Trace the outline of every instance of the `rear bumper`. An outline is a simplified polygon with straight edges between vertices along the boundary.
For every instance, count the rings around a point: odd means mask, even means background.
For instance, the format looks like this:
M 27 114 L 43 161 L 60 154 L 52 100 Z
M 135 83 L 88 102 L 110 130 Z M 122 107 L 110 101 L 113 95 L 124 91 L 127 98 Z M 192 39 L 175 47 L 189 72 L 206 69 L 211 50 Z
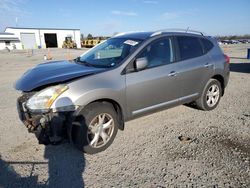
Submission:
M 32 112 L 27 109 L 26 105 L 25 105 L 27 101 L 32 95 L 33 94 L 24 94 L 24 95 L 18 98 L 17 101 L 17 109 L 19 116 L 20 119 L 27 128 L 30 133 L 34 133 L 36 136 L 39 142 L 39 144 L 56 144 L 61 143 L 61 141 L 68 138 L 68 130 L 71 124 L 72 120 L 72 116 L 73 112 L 54 112 L 50 111 L 44 112 Z

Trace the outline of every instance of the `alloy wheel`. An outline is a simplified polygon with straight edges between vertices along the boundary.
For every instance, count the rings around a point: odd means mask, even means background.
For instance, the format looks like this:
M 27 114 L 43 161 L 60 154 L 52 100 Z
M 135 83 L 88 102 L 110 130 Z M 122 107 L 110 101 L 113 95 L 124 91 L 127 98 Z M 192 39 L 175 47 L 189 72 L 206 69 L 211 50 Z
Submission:
M 220 90 L 218 86 L 219 85 L 214 84 L 210 86 L 207 92 L 206 97 L 206 101 L 208 106 L 211 107 L 215 106 L 217 103 L 219 99 L 220 95 Z
M 94 117 L 91 121 L 89 125 L 88 134 L 88 138 L 90 146 L 94 148 L 99 148 L 104 146 L 110 139 L 114 131 L 114 120 L 110 114 L 106 113 L 102 113 Z

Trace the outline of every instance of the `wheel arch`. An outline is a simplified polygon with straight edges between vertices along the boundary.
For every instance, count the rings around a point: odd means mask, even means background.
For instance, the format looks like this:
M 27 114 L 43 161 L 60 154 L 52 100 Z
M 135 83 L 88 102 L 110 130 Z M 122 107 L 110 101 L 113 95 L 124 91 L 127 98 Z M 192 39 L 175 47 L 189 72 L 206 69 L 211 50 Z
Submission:
M 222 91 L 222 97 L 224 94 L 225 86 L 225 82 L 223 76 L 219 74 L 217 74 L 213 76 L 212 79 L 215 79 L 219 81 L 221 85 Z
M 113 106 L 118 115 L 119 120 L 119 124 L 118 127 L 120 130 L 124 130 L 124 111 L 121 106 L 118 102 L 112 99 L 106 98 L 101 98 L 103 99 L 99 99 L 94 101 L 88 104 L 90 104 L 96 102 L 109 103 Z
M 125 113 L 120 104 L 116 101 L 112 99 L 106 98 L 102 98 L 100 99 L 94 100 L 90 102 L 86 105 L 79 107 L 79 108 L 76 113 L 75 116 L 77 116 L 80 112 L 81 111 L 89 105 L 95 103 L 108 103 L 112 105 L 117 113 L 119 122 L 118 127 L 120 130 L 124 130 L 124 126 L 125 122 L 124 121 L 124 117 Z

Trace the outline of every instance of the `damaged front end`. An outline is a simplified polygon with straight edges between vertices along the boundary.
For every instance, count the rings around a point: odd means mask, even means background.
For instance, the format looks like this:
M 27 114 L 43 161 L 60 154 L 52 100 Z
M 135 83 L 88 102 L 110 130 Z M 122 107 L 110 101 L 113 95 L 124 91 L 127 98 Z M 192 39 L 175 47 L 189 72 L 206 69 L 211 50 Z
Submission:
M 88 66 L 75 60 L 73 61 L 53 61 L 40 64 L 24 73 L 21 78 L 17 80 L 14 86 L 15 89 L 22 92 L 22 96 L 17 99 L 17 106 L 20 118 L 24 124 L 25 124 L 29 131 L 35 133 L 38 139 L 40 144 L 54 144 L 59 143 L 66 138 L 70 138 L 67 134 L 69 128 L 72 123 L 73 114 L 78 107 L 73 103 L 74 93 L 66 83 L 79 78 L 104 71 L 106 69 Z
M 17 107 L 20 120 L 22 121 L 27 128 L 29 132 L 34 133 L 36 136 L 40 144 L 48 145 L 49 144 L 58 144 L 65 140 L 69 138 L 68 134 L 70 131 L 71 124 L 73 117 L 73 112 L 74 108 L 68 111 L 62 110 L 49 109 L 51 108 L 44 110 L 33 110 L 28 107 L 28 101 L 35 95 L 37 95 L 37 92 L 27 92 L 29 93 L 25 93 L 17 99 Z

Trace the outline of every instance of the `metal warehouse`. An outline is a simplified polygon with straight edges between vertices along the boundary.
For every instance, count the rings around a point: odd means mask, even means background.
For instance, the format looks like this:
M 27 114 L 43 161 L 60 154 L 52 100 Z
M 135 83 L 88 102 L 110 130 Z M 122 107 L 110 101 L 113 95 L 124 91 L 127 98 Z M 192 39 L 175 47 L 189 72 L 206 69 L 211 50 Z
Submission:
M 20 41 L 20 45 L 15 48 L 20 49 L 26 49 L 47 48 L 62 48 L 63 42 L 64 42 L 66 38 L 71 38 L 76 44 L 77 48 L 81 48 L 80 35 L 80 29 L 66 29 L 46 28 L 30 28 L 10 27 L 5 28 L 5 32 L 9 33 L 13 33 L 15 37 L 17 37 Z

